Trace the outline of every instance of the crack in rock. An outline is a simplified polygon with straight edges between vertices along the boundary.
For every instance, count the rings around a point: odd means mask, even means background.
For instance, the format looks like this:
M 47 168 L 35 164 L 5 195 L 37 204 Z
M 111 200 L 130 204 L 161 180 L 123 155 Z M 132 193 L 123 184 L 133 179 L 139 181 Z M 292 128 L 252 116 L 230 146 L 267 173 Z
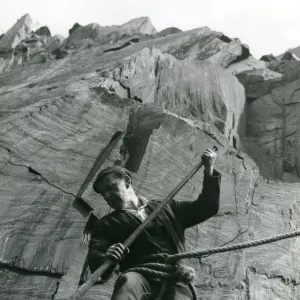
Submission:
M 57 282 L 56 284 L 56 288 L 54 292 L 51 296 L 51 300 L 54 300 L 57 293 L 58 293 L 60 282 Z
M 66 194 L 70 195 L 76 198 L 76 195 L 70 192 L 66 191 L 55 185 L 48 180 L 37 171 L 35 170 L 31 167 L 24 164 L 17 164 L 10 161 L 9 162 L 10 164 L 16 166 L 23 167 L 27 168 L 29 172 L 37 176 L 42 179 L 51 186 L 61 191 Z
M 59 279 L 65 274 L 54 271 L 48 268 L 50 267 L 43 269 L 39 268 L 29 269 L 20 267 L 15 265 L 14 260 L 13 260 L 9 262 L 4 261 L 0 261 L 0 269 L 6 269 L 16 273 L 20 275 L 28 276 L 33 275 L 39 275 L 56 278 Z

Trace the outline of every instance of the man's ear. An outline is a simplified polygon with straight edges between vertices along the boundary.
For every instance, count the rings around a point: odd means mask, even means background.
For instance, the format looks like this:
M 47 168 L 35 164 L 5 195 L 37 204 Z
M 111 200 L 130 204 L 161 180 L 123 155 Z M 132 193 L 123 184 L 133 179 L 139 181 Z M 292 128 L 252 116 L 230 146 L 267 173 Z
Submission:
M 129 188 L 132 182 L 130 177 L 127 175 L 125 175 L 124 179 L 126 187 L 127 188 Z

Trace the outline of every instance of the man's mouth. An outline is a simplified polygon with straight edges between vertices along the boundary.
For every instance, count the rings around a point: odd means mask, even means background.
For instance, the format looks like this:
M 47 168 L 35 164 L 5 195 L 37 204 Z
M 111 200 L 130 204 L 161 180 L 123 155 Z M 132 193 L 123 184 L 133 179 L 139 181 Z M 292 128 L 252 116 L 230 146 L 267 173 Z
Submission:
M 122 205 L 123 201 L 122 197 L 121 197 L 118 195 L 112 195 L 114 196 L 110 196 L 107 200 L 107 203 L 113 208 L 118 207 L 121 203 Z

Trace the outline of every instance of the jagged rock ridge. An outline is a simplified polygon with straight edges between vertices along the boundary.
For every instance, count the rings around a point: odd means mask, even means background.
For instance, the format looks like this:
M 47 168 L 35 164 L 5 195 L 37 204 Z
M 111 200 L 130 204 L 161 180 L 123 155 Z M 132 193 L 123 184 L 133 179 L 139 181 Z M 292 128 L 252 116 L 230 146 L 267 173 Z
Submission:
M 32 22 L 29 16 L 26 15 L 4 35 L 0 43 L 0 48 L 5 48 L 5 51 L 0 53 L 0 73 L 10 70 L 16 66 L 20 66 L 32 63 L 43 63 L 53 59 L 62 58 L 66 56 L 69 52 L 79 51 L 84 48 L 90 49 L 91 47 L 104 46 L 105 50 L 114 51 L 122 49 L 133 44 L 131 41 L 135 37 L 134 43 L 139 42 L 143 48 L 153 46 L 160 48 L 164 52 L 170 53 L 178 59 L 194 59 L 202 61 L 208 61 L 219 64 L 230 69 L 234 74 L 246 70 L 260 68 L 264 68 L 265 64 L 253 58 L 247 46 L 242 44 L 239 39 L 232 39 L 219 32 L 215 32 L 206 27 L 186 32 L 182 32 L 178 29 L 174 28 L 168 28 L 156 34 L 156 31 L 148 17 L 144 17 L 132 20 L 122 25 L 102 26 L 94 23 L 84 26 L 77 23 L 69 30 L 69 37 L 64 40 L 57 36 L 50 38 L 50 30 L 45 26 L 34 32 L 30 28 Z M 42 39 L 45 44 L 35 44 L 34 46 L 38 51 L 39 58 L 34 58 L 37 51 L 31 54 L 27 50 L 26 40 L 31 44 L 33 35 L 38 40 Z M 13 50 L 18 44 L 23 49 L 22 53 Z M 23 32 L 22 40 L 15 37 L 20 35 L 18 27 Z M 12 40 L 17 38 L 13 45 L 6 42 L 8 40 Z M 65 55 L 57 55 L 58 52 Z M 1 43 L 3 39 L 5 43 Z M 25 32 L 23 29 L 25 25 Z

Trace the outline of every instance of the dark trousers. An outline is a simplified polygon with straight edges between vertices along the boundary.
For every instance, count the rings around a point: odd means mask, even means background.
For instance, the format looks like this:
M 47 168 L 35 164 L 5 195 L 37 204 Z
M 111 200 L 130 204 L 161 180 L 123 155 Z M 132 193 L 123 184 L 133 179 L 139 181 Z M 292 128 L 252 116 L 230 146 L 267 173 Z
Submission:
M 135 272 L 128 272 L 119 276 L 116 282 L 111 300 L 150 300 L 155 299 L 155 296 L 160 292 L 161 283 L 156 281 L 148 280 L 140 274 Z M 169 285 L 168 289 L 163 299 L 166 300 L 192 300 L 192 293 L 188 286 L 184 286 L 179 284 L 172 284 L 174 285 Z

